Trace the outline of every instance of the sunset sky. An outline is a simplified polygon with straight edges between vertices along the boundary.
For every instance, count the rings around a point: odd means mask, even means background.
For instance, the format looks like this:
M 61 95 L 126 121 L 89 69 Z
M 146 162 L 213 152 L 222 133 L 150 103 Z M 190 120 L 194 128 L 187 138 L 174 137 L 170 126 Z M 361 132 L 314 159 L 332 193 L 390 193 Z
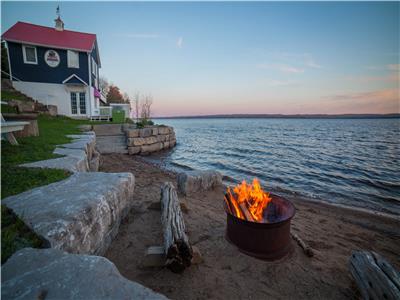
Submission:
M 67 29 L 97 34 L 102 62 L 101 74 L 132 96 L 136 91 L 152 94 L 154 99 L 153 116 L 253 113 L 311 114 L 316 113 L 399 113 L 399 20 L 400 2 L 379 3 L 363 2 L 302 2 L 204 3 L 177 2 L 173 3 L 105 2 L 88 3 L 72 2 L 60 2 L 61 16 Z M 2 33 L 18 21 L 23 21 L 53 27 L 57 2 L 26 3 L 22 2 L 2 2 Z

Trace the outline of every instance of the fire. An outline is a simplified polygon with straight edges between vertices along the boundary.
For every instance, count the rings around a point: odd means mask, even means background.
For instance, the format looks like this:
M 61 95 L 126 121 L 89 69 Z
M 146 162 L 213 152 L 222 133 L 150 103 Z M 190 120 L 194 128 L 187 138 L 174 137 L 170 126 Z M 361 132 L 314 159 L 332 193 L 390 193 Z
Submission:
M 269 194 L 263 190 L 258 179 L 254 178 L 252 184 L 247 184 L 245 180 L 240 184 L 234 187 L 232 192 L 228 186 L 227 192 L 227 196 L 224 198 L 228 209 L 230 213 L 241 219 L 252 221 L 259 222 L 263 220 L 263 212 L 264 210 L 272 199 Z

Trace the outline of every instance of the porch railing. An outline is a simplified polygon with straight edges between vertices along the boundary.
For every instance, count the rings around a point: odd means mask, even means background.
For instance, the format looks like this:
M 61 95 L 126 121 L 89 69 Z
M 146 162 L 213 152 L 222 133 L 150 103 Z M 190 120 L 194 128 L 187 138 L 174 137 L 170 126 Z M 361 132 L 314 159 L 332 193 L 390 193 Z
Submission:
M 111 117 L 112 113 L 112 107 L 106 106 L 100 106 L 99 109 L 99 115 L 102 116 L 107 116 Z

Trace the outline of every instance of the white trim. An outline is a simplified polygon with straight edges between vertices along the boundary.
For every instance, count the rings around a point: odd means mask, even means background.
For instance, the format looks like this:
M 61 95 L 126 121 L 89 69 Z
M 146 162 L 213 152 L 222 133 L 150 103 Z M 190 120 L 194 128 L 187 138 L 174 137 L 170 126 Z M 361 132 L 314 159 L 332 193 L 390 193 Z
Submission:
M 59 49 L 64 50 L 72 50 L 76 51 L 89 53 L 89 50 L 85 49 L 72 48 L 66 47 L 56 46 L 47 44 L 43 44 L 28 42 L 19 40 L 9 39 L 8 38 L 3 40 L 7 41 L 22 44 L 36 46 L 44 47 L 49 48 Z
M 84 84 L 87 85 L 88 85 L 87 83 L 78 76 L 75 74 L 73 74 L 67 78 L 63 81 L 61 82 L 64 84 L 68 81 L 73 77 L 75 77 Z
M 38 64 L 37 49 L 35 46 L 28 45 L 24 45 L 23 43 L 22 48 L 23 56 L 23 60 L 25 64 L 32 64 L 36 65 Z M 35 62 L 27 61 L 26 54 L 26 47 L 33 48 L 35 51 L 35 60 L 36 60 Z
M 11 66 L 10 53 L 8 45 L 8 43 L 6 40 L 5 43 L 7 50 L 8 59 L 9 69 L 9 73 L 10 79 L 12 82 L 12 71 Z
M 92 100 L 91 102 L 92 97 L 91 92 L 92 82 L 91 77 L 92 79 L 91 70 L 91 55 L 88 51 L 87 56 L 88 54 L 88 75 L 89 79 L 88 96 L 88 100 L 90 112 L 90 116 L 91 115 L 93 114 L 92 107 Z
M 79 69 L 80 65 L 79 67 L 79 51 L 76 51 L 67 49 L 66 52 L 67 50 L 67 64 L 68 68 L 74 68 Z M 71 55 L 77 55 L 77 65 L 72 66 L 72 60 Z

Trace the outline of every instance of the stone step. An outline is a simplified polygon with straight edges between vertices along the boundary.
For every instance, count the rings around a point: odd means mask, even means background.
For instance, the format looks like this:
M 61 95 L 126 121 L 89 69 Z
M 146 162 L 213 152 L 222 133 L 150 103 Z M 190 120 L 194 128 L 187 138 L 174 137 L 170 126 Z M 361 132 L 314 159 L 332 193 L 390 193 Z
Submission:
M 97 137 L 102 136 L 109 136 L 124 135 L 123 131 L 122 130 L 122 125 L 120 124 L 100 124 L 96 125 L 93 125 L 93 129 L 95 132 Z

